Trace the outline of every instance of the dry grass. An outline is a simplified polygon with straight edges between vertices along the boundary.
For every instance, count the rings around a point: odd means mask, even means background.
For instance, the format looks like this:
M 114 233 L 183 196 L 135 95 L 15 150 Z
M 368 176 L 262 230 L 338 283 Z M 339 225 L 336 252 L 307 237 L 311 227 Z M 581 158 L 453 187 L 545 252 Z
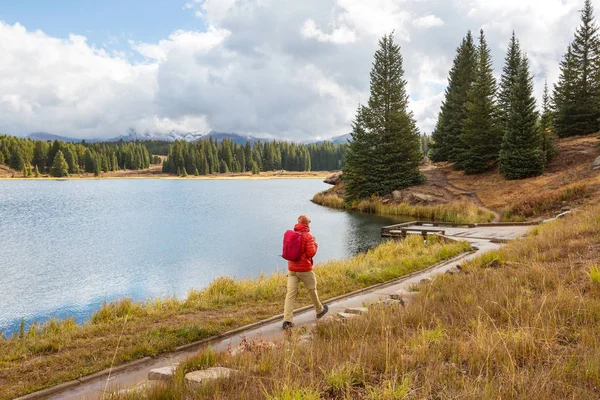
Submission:
M 185 389 L 182 373 L 191 369 L 194 359 L 182 366 L 176 379 L 164 387 L 152 389 L 144 394 L 149 399 L 381 399 L 598 399 L 600 394 L 600 289 L 597 276 L 600 245 L 600 205 L 588 206 L 572 217 L 538 227 L 528 238 L 511 243 L 498 251 L 487 254 L 464 266 L 466 273 L 442 276 L 432 284 L 420 287 L 420 296 L 406 309 L 395 307 L 374 308 L 367 316 L 343 323 L 320 323 L 312 342 L 301 346 L 293 337 L 272 351 L 249 351 L 236 355 L 204 353 L 199 358 L 211 360 L 211 364 L 239 369 L 242 373 L 233 378 L 212 383 L 196 391 Z
M 285 296 L 286 278 L 283 272 L 250 280 L 237 280 L 227 277 L 219 278 L 204 290 L 192 291 L 185 300 L 168 299 L 134 302 L 128 299 L 105 305 L 94 314 L 91 321 L 80 327 L 72 320 L 54 321 L 42 326 L 36 326 L 8 340 L 0 339 L 0 399 L 7 399 L 99 371 L 109 366 L 122 330 L 123 335 L 116 358 L 117 364 L 130 360 L 160 354 L 180 345 L 201 339 L 281 313 Z M 368 252 L 350 259 L 330 261 L 316 267 L 320 296 L 326 299 L 377 283 L 389 280 L 421 269 L 470 249 L 467 243 L 446 243 L 435 238 L 426 243 L 418 236 L 402 242 L 387 242 Z M 310 303 L 306 292 L 300 292 L 299 305 L 306 305 Z
M 377 214 L 382 215 L 406 216 L 424 220 L 445 222 L 464 223 L 491 222 L 494 218 L 494 214 L 475 205 L 475 204 L 467 202 L 460 202 L 447 204 L 429 205 L 411 205 L 406 203 L 394 204 L 383 204 L 379 199 L 375 198 L 354 203 L 350 205 L 345 204 L 342 198 L 335 194 L 324 192 L 315 194 L 312 201 L 317 204 L 333 208 Z

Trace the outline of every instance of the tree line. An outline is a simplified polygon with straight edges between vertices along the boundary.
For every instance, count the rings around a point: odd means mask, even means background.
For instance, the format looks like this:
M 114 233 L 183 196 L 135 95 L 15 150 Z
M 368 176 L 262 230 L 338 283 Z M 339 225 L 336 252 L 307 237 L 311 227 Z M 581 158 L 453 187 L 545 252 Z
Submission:
M 238 144 L 229 139 L 224 139 L 219 142 L 211 138 L 192 142 L 176 141 L 170 145 L 167 159 L 163 164 L 163 172 L 181 176 L 194 175 L 205 175 L 217 173 L 227 173 L 250 172 L 257 174 L 263 171 L 274 171 L 279 170 L 294 171 L 333 170 L 342 169 L 344 161 L 345 145 L 335 145 L 330 142 L 306 145 L 282 141 L 257 142 L 253 144 L 248 140 L 245 145 Z
M 0 135 L 0 164 L 4 164 L 17 171 L 22 171 L 25 177 L 47 173 L 56 177 L 62 177 L 83 172 L 93 173 L 97 176 L 104 172 L 128 169 L 132 171 L 149 168 L 151 159 L 147 148 L 141 143 L 130 142 L 78 143 L 69 143 L 56 140 L 52 142 L 47 141 L 26 139 L 9 136 Z
M 597 132 L 600 128 L 600 39 L 591 1 L 586 0 L 581 15 L 581 23 L 575 32 L 573 41 L 569 44 L 560 66 L 560 76 L 551 94 L 546 83 L 544 87 L 540 113 L 536 107 L 532 77 L 526 53 L 522 50 L 514 32 L 510 40 L 498 88 L 493 76 L 490 53 L 482 30 L 476 47 L 469 31 L 458 48 L 449 77 L 449 83 L 432 139 L 430 158 L 434 161 L 447 161 L 453 163 L 454 167 L 467 173 L 478 173 L 488 170 L 498 163 L 501 174 L 508 179 L 519 179 L 540 175 L 544 170 L 545 166 L 557 153 L 556 138 Z

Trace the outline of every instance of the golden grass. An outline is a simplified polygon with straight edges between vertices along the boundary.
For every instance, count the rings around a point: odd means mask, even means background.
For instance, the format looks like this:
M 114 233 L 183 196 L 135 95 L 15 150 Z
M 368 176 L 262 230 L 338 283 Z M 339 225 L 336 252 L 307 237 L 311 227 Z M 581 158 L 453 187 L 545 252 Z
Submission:
M 560 209 L 563 203 L 571 204 L 587 197 L 591 192 L 587 183 L 577 183 L 566 186 L 565 188 L 539 193 L 533 193 L 521 198 L 517 201 L 504 212 L 503 220 L 508 221 L 521 221 L 527 218 L 534 217 L 547 214 L 548 212 Z
M 192 291 L 185 300 L 171 299 L 158 299 L 139 303 L 126 299 L 105 305 L 95 313 L 90 321 L 79 327 L 73 320 L 51 321 L 47 324 L 33 327 L 21 335 L 6 340 L 0 339 L 0 399 L 4 400 L 83 376 L 107 368 L 111 363 L 121 332 L 124 331 L 116 358 L 117 364 L 130 360 L 160 354 L 180 345 L 208 337 L 281 313 L 286 289 L 286 276 L 282 272 L 249 280 L 236 280 L 227 276 L 217 279 L 205 289 Z M 435 237 L 425 243 L 420 237 L 411 237 L 401 242 L 387 242 L 367 252 L 350 259 L 330 261 L 316 266 L 315 270 L 319 281 L 319 295 L 325 299 L 398 277 L 421 269 L 470 249 L 469 243 L 446 243 Z M 307 295 L 303 290 L 299 297 L 299 306 L 311 304 Z
M 297 339 L 299 332 L 271 351 L 249 351 L 233 356 L 226 353 L 214 354 L 213 364 L 237 369 L 242 372 L 233 378 L 209 383 L 196 392 L 185 387 L 182 374 L 165 386 L 149 390 L 143 394 L 148 399 L 286 399 L 499 399 L 598 399 L 600 388 L 600 287 L 590 279 L 590 271 L 596 270 L 600 243 L 600 205 L 589 206 L 571 217 L 537 227 L 528 238 L 510 243 L 500 250 L 478 258 L 463 267 L 466 273 L 441 276 L 431 284 L 420 286 L 420 295 L 405 309 L 398 307 L 374 307 L 366 316 L 343 323 L 318 324 L 312 343 L 301 345 Z
M 495 217 L 493 213 L 476 206 L 475 204 L 467 202 L 461 202 L 445 204 L 431 205 L 411 205 L 406 203 L 394 204 L 384 204 L 377 198 L 355 202 L 349 205 L 345 203 L 341 197 L 325 192 L 315 194 L 312 201 L 317 204 L 333 208 L 377 214 L 382 215 L 405 216 L 423 220 L 443 222 L 461 223 L 472 223 L 491 222 Z

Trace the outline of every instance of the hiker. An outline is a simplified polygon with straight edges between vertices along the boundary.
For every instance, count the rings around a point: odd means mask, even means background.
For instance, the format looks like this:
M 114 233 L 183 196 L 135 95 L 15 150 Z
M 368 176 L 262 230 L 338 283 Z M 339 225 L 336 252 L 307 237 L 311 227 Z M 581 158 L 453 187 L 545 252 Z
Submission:
M 288 268 L 287 291 L 284 309 L 284 320 L 282 328 L 287 329 L 293 327 L 293 313 L 298 291 L 299 282 L 302 282 L 306 288 L 315 308 L 317 320 L 321 318 L 328 312 L 328 306 L 321 303 L 318 297 L 316 285 L 316 277 L 313 271 L 313 258 L 317 252 L 318 246 L 314 238 L 310 232 L 310 219 L 305 215 L 300 215 L 293 231 L 286 232 L 284 239 L 284 246 L 283 257 L 288 260 Z

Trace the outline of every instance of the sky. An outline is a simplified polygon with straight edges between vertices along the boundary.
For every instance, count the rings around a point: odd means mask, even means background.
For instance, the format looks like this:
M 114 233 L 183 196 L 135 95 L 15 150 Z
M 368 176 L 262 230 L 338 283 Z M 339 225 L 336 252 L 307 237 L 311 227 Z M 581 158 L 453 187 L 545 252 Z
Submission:
M 22 136 L 41 131 L 76 138 L 113 138 L 133 129 L 139 132 L 231 132 L 299 141 L 328 138 L 348 133 L 358 104 L 366 104 L 369 94 L 369 73 L 379 37 L 393 31 L 403 56 L 411 109 L 422 133 L 430 133 L 434 128 L 455 51 L 466 32 L 484 30 L 493 57 L 495 72 L 499 78 L 509 38 L 514 30 L 531 63 L 538 99 L 546 78 L 551 86 L 558 79 L 559 63 L 578 26 L 582 0 L 102 0 L 22 0 L 0 3 L 0 133 Z M 600 11 L 600 0 L 594 0 L 594 7 Z

